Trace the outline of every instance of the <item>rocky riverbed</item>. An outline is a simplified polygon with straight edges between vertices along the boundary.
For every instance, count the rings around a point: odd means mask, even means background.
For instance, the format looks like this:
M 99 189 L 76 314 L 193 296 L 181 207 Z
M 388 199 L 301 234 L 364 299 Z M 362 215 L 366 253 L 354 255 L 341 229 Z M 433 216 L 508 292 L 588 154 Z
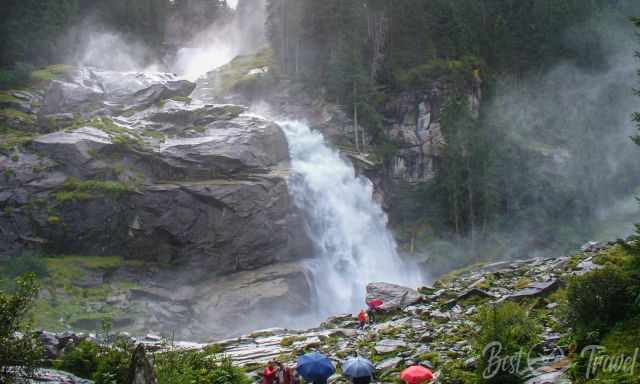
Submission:
M 151 335 L 134 341 L 144 345 L 148 351 L 158 353 L 168 349 L 199 350 L 205 349 L 213 354 L 228 356 L 255 377 L 267 361 L 275 359 L 292 365 L 299 354 L 314 350 L 326 353 L 336 364 L 349 356 L 358 355 L 365 356 L 375 362 L 379 381 L 391 383 L 396 381 L 402 368 L 417 362 L 433 368 L 440 380 L 462 377 L 476 367 L 477 358 L 470 343 L 470 336 L 475 326 L 474 317 L 480 306 L 492 305 L 507 300 L 513 300 L 526 307 L 541 324 L 540 344 L 536 349 L 536 355 L 530 360 L 528 384 L 557 383 L 570 383 L 564 375 L 569 366 L 568 347 L 562 343 L 567 331 L 561 323 L 561 310 L 566 303 L 564 284 L 570 276 L 583 274 L 599 267 L 597 257 L 608 252 L 607 246 L 591 242 L 579 254 L 569 257 L 509 261 L 478 265 L 450 273 L 434 283 L 433 287 L 424 287 L 417 291 L 408 288 L 382 283 L 372 283 L 368 288 L 368 296 L 385 297 L 387 310 L 378 314 L 376 321 L 362 330 L 358 330 L 355 314 L 337 315 L 328 319 L 316 328 L 304 330 L 274 328 L 255 331 L 243 336 L 204 344 L 167 341 L 158 336 Z M 66 335 L 43 334 L 42 338 L 53 355 L 61 353 Z M 333 381 L 343 381 L 337 375 Z

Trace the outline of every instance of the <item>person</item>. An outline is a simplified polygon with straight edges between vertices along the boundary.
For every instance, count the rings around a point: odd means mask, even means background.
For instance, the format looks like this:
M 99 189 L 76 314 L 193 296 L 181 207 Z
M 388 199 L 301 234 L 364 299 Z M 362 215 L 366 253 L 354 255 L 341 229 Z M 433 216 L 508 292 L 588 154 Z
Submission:
M 263 379 L 262 384 L 275 384 L 277 372 L 276 368 L 273 361 L 269 361 L 266 368 L 264 369 L 263 374 L 262 373 Z
M 364 329 L 364 328 L 366 324 L 367 317 L 366 313 L 364 309 L 362 309 L 359 314 L 358 316 L 359 326 L 360 329 Z
M 370 325 L 371 324 L 375 322 L 375 313 L 377 309 L 372 307 L 369 307 L 368 311 L 367 309 L 367 316 L 369 320 Z
M 284 366 L 281 362 L 277 361 L 275 362 L 276 368 L 276 384 L 285 384 L 285 379 L 284 374 L 285 376 L 285 370 Z

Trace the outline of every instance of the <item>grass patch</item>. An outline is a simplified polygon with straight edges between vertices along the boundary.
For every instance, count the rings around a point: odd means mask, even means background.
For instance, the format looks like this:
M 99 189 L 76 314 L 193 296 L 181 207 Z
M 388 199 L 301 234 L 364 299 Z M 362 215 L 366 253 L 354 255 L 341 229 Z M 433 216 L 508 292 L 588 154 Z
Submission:
M 219 69 L 218 74 L 220 77 L 220 84 L 222 93 L 230 90 L 243 83 L 254 81 L 263 75 L 249 75 L 250 71 L 254 69 L 266 67 L 271 67 L 273 63 L 273 53 L 269 48 L 254 55 L 242 55 L 235 58 L 229 63 Z
M 73 66 L 64 64 L 57 64 L 55 65 L 51 65 L 41 69 L 31 72 L 31 80 L 35 82 L 39 82 L 56 80 L 62 78 L 74 68 Z
M 29 124 L 35 124 L 36 120 L 35 116 L 26 113 L 10 108 L 0 109 L 0 117 L 7 119 L 17 120 L 22 123 Z
M 23 147 L 28 145 L 33 141 L 34 135 L 20 131 L 10 129 L 10 128 L 0 126 L 0 150 L 5 151 L 10 151 L 16 148 Z
M 0 103 L 19 103 L 20 101 L 19 99 L 9 94 L 4 92 L 0 92 Z
M 115 199 L 119 199 L 127 193 L 132 192 L 132 188 L 124 183 L 117 181 L 89 180 L 81 181 L 70 176 L 65 182 L 63 186 L 63 191 L 55 193 L 54 197 L 58 203 L 63 203 L 71 201 L 80 201 L 87 200 L 93 197 L 95 193 L 109 196 Z

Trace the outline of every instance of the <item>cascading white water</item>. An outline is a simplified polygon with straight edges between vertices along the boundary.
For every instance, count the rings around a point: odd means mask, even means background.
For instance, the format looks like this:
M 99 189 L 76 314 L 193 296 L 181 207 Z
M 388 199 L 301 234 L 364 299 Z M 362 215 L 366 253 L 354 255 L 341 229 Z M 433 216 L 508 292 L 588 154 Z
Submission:
M 287 137 L 292 164 L 292 175 L 289 181 L 289 189 L 297 206 L 305 211 L 309 226 L 309 233 L 316 247 L 312 271 L 317 289 L 320 315 L 352 312 L 363 306 L 366 285 L 371 282 L 381 281 L 409 285 L 419 285 L 419 273 L 401 260 L 397 253 L 396 244 L 386 225 L 386 216 L 382 209 L 373 199 L 373 189 L 370 181 L 363 177 L 357 177 L 352 165 L 340 157 L 339 153 L 328 146 L 320 133 L 312 131 L 304 122 L 280 122 Z

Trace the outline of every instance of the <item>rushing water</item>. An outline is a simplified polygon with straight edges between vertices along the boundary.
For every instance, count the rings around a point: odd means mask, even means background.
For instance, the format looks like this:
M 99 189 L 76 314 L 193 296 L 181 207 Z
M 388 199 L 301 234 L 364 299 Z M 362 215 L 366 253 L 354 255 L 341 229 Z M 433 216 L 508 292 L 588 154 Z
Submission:
M 320 133 L 311 130 L 305 122 L 280 122 L 288 140 L 293 172 L 289 182 L 289 189 L 297 206 L 305 211 L 309 225 L 308 231 L 316 247 L 312 272 L 317 287 L 320 315 L 352 312 L 364 306 L 365 286 L 371 282 L 381 281 L 408 285 L 418 285 L 419 273 L 401 260 L 397 253 L 396 244 L 386 225 L 386 216 L 382 209 L 373 199 L 371 182 L 365 178 L 356 176 L 353 166 L 327 145 Z

